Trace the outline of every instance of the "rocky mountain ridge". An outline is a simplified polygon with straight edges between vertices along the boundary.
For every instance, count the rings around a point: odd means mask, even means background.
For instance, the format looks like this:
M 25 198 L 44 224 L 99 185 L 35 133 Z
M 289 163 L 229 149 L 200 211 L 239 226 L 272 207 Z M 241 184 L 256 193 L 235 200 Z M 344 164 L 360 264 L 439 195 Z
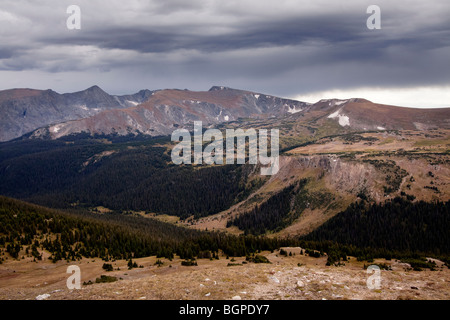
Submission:
M 286 119 L 290 121 L 298 119 L 321 126 L 331 122 L 344 131 L 420 130 L 440 128 L 450 128 L 450 108 L 434 109 L 417 109 L 378 104 L 360 98 L 344 99 L 325 99 L 313 104 L 249 91 L 234 89 L 222 86 L 214 86 L 208 91 L 195 91 L 174 89 L 156 90 L 142 90 L 135 94 L 118 96 L 110 95 L 96 85 L 83 91 L 72 93 L 60 94 L 50 90 L 16 89 L 0 91 L 0 141 L 5 141 L 20 137 L 25 134 L 33 138 L 48 138 L 55 139 L 74 134 L 105 135 L 113 134 L 121 136 L 142 134 L 151 136 L 170 135 L 176 128 L 192 126 L 193 121 L 203 121 L 205 126 L 209 126 L 251 119 L 281 120 Z

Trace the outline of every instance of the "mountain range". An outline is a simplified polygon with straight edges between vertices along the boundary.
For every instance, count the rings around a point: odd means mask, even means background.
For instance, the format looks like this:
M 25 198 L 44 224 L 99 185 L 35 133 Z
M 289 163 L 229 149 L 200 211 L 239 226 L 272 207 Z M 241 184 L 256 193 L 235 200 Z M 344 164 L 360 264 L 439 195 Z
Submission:
M 60 94 L 52 90 L 14 89 L 0 91 L 0 141 L 5 141 L 13 139 L 44 126 L 91 117 L 103 111 L 115 109 L 125 109 L 146 101 L 152 92 L 148 90 L 144 90 L 132 95 L 117 96 L 109 95 L 97 86 L 93 86 L 83 91 L 71 93 Z
M 159 90 L 142 90 L 132 95 L 110 95 L 96 85 L 83 91 L 61 94 L 51 90 L 13 89 L 0 91 L 0 141 L 8 141 L 26 135 L 27 138 L 46 138 L 55 139 L 75 134 L 104 135 L 141 135 L 155 136 L 168 135 L 177 128 L 190 126 L 194 120 L 201 120 L 208 126 L 238 122 L 242 124 L 245 119 L 276 121 L 295 122 L 301 120 L 321 125 L 336 123 L 338 131 L 403 130 L 424 130 L 436 128 L 450 128 L 450 109 L 416 109 L 379 104 L 358 98 L 342 100 L 338 99 L 329 99 L 321 100 L 313 104 L 264 94 L 214 85 L 209 91 L 194 91 L 173 89 Z

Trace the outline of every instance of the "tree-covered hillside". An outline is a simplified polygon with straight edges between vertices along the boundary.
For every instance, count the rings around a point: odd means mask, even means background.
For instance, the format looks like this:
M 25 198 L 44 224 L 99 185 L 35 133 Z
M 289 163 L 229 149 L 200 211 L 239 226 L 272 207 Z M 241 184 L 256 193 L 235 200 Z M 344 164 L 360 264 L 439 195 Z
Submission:
M 67 212 L 50 209 L 26 203 L 21 201 L 0 196 L 0 250 L 6 251 L 14 258 L 20 258 L 19 254 L 24 251 L 38 259 L 44 249 L 51 253 L 51 258 L 55 261 L 62 259 L 72 260 L 84 257 L 99 257 L 105 259 L 126 259 L 134 257 L 154 256 L 172 258 L 175 254 L 183 258 L 192 258 L 204 255 L 205 252 L 216 253 L 220 250 L 229 256 L 244 256 L 259 250 L 273 250 L 282 245 L 288 245 L 289 241 L 280 242 L 279 240 L 246 236 L 238 237 L 222 233 L 193 230 L 146 218 L 116 214 L 102 215 L 96 215 L 85 212 Z
M 21 141 L 0 144 L 0 194 L 29 201 L 53 208 L 66 208 L 74 204 L 83 207 L 103 206 L 115 210 L 139 210 L 178 216 L 184 218 L 191 216 L 200 217 L 216 213 L 226 209 L 236 202 L 246 197 L 255 185 L 248 182 L 248 176 L 253 167 L 238 165 L 214 166 L 177 166 L 171 163 L 170 154 L 164 145 L 170 142 L 168 138 L 153 138 L 155 139 L 123 141 L 108 143 L 99 140 L 49 141 Z
M 404 254 L 427 254 L 437 256 L 450 256 L 450 201 L 444 203 L 440 202 L 427 203 L 422 201 L 412 202 L 399 197 L 381 204 L 369 204 L 365 201 L 350 205 L 348 209 L 340 213 L 308 235 L 302 238 L 303 240 L 319 242 L 331 242 L 354 247 L 367 249 L 378 252 L 385 252 L 390 255 L 395 255 L 395 251 Z

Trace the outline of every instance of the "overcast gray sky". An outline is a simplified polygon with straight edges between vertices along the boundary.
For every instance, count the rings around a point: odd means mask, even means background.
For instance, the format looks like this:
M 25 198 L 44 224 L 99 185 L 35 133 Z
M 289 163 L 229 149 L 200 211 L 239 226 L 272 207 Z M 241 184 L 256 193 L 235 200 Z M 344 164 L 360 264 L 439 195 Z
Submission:
M 86 1 L 48 0 L 32 1 L 0 0 L 0 89 L 23 87 L 42 89 L 51 88 L 61 93 L 82 90 L 95 84 L 112 94 L 134 93 L 141 89 L 186 88 L 192 90 L 207 90 L 214 85 L 226 86 L 312 102 L 325 98 L 339 98 L 362 97 L 376 102 L 419 107 L 450 107 L 450 0 L 422 1 L 355 1 L 236 0 Z M 366 27 L 367 7 L 373 3 L 381 8 L 381 30 L 370 30 Z M 70 30 L 66 27 L 67 7 L 73 4 L 81 7 L 81 30 Z

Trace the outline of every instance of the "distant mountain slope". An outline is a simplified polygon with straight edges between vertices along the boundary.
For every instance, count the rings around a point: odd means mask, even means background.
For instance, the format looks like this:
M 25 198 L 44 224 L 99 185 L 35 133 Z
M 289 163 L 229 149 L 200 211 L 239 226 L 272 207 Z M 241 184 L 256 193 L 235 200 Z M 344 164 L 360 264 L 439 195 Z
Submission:
M 85 132 L 92 134 L 117 134 L 121 135 L 136 134 L 144 134 L 154 136 L 171 134 L 178 126 L 192 125 L 193 121 L 198 120 L 203 121 L 205 125 L 217 124 L 236 120 L 240 118 L 265 118 L 283 116 L 298 112 L 306 112 L 309 107 L 308 103 L 285 99 L 262 94 L 222 87 L 212 87 L 209 91 L 199 92 L 169 89 L 156 92 L 146 101 L 139 105 L 124 109 L 118 109 L 106 110 L 91 117 L 74 121 L 70 121 L 46 127 L 35 132 L 32 137 L 50 136 L 52 138 L 57 138 L 68 135 Z
M 143 90 L 133 95 L 123 96 L 113 96 L 108 94 L 97 86 L 94 86 L 83 91 L 72 93 L 60 94 L 51 90 L 15 89 L 0 91 L 0 141 L 7 141 L 21 136 L 26 133 L 47 125 L 59 123 L 67 121 L 90 117 L 102 111 L 110 109 L 131 107 L 144 101 L 150 96 L 152 92 L 148 90 Z
M 154 93 L 144 102 L 138 105 L 127 108 L 105 110 L 90 117 L 73 121 L 69 121 L 42 128 L 33 133 L 32 137 L 48 137 L 55 139 L 73 134 L 83 133 L 104 135 L 115 134 L 121 135 L 140 134 L 153 136 L 170 135 L 176 128 L 183 127 L 192 128 L 193 121 L 200 120 L 206 126 L 229 123 L 236 127 L 240 127 L 244 119 L 254 119 L 267 120 L 273 128 L 282 127 L 289 121 L 300 121 L 303 126 L 313 125 L 317 127 L 326 127 L 329 122 L 334 122 L 335 132 L 341 133 L 359 131 L 398 130 L 425 130 L 439 128 L 450 128 L 450 109 L 423 109 L 407 108 L 373 103 L 364 99 L 332 100 L 322 100 L 314 104 L 291 100 L 258 93 L 215 86 L 208 91 L 200 92 L 195 92 L 187 90 L 162 90 Z M 298 135 L 298 133 L 284 132 L 291 134 Z
M 312 106 L 311 110 L 316 110 L 325 111 L 327 114 L 326 118 L 322 119 L 322 123 L 326 119 L 332 119 L 336 121 L 343 127 L 347 126 L 351 128 L 363 131 L 374 130 L 423 130 L 441 128 L 450 128 L 450 108 L 432 109 L 426 109 L 410 108 L 379 104 L 363 99 L 357 99 L 339 100 L 333 99 L 331 100 L 322 100 Z

